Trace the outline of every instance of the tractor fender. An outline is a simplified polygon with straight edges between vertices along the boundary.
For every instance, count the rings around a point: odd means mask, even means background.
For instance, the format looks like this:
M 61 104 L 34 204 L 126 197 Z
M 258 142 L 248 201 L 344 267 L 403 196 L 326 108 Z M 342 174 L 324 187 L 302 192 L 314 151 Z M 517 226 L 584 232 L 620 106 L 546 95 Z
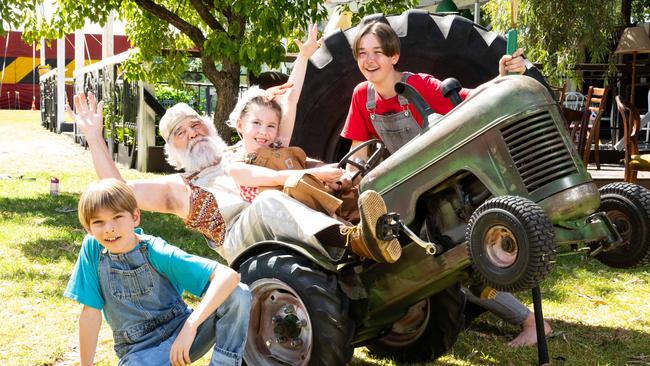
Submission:
M 241 265 L 247 260 L 252 257 L 262 253 L 280 249 L 301 255 L 321 268 L 329 272 L 337 273 L 337 266 L 329 259 L 315 249 L 305 245 L 275 240 L 268 240 L 259 242 L 258 242 L 250 246 L 234 258 L 229 265 L 233 269 L 238 270 Z

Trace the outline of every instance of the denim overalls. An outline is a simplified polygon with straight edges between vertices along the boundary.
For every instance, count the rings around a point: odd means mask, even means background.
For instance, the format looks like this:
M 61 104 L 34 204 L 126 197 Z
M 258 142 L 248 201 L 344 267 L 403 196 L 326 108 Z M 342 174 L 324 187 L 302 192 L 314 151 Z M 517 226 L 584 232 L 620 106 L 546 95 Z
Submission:
M 386 115 L 379 115 L 374 113 L 376 106 L 375 91 L 372 83 L 368 83 L 366 109 L 369 111 L 372 124 L 380 138 L 384 143 L 389 152 L 392 154 L 420 133 L 421 128 L 413 117 L 408 107 L 408 100 L 401 95 L 398 95 L 398 101 L 403 110 L 397 113 Z M 414 74 L 406 72 L 403 73 L 400 81 L 405 83 L 409 76 Z
M 105 317 L 113 332 L 115 351 L 120 359 L 119 365 L 170 365 L 169 354 L 171 347 L 183 324 L 192 311 L 187 306 L 178 292 L 167 278 L 155 270 L 148 258 L 146 241 L 141 241 L 138 248 L 127 253 L 113 254 L 104 249 L 100 255 L 98 269 L 100 285 L 104 300 Z M 246 286 L 240 284 L 220 307 L 199 326 L 196 337 L 190 351 L 190 356 L 193 361 L 199 358 L 214 346 L 214 351 L 210 365 L 240 365 L 247 334 L 251 298 Z

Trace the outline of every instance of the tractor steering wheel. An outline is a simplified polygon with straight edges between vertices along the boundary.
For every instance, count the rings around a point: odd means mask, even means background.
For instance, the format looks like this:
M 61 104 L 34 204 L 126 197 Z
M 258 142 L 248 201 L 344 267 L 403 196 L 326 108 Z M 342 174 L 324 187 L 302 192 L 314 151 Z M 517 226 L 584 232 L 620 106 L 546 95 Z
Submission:
M 351 180 L 354 181 L 359 175 L 364 176 L 377 165 L 387 149 L 382 141 L 376 139 L 372 139 L 364 142 L 358 145 L 347 153 L 340 161 L 337 166 L 339 168 L 345 169 L 345 165 L 350 164 L 358 169 L 356 173 L 352 176 Z M 353 155 L 362 149 L 375 143 L 376 150 L 369 158 L 366 162 L 352 159 Z

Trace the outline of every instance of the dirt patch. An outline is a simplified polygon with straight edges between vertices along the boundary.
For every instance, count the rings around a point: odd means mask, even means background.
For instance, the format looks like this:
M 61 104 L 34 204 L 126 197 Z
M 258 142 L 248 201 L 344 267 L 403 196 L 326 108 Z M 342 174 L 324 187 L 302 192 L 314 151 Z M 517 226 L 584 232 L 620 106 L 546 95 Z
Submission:
M 78 171 L 82 169 L 93 169 L 90 153 L 74 141 L 70 135 L 52 133 L 40 125 L 40 112 L 26 111 L 13 111 L 1 110 L 0 115 L 0 175 L 18 176 L 32 172 L 45 171 L 53 173 Z

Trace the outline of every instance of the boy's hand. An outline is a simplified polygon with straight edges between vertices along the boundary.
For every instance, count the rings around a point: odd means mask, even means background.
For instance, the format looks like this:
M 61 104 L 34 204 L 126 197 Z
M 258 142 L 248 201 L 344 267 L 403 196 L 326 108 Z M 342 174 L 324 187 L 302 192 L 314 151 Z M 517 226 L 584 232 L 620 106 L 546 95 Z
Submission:
M 84 93 L 81 93 L 74 96 L 75 113 L 74 115 L 67 104 L 66 107 L 66 112 L 74 119 L 75 123 L 86 137 L 93 135 L 102 135 L 103 127 L 103 101 L 97 103 L 93 92 L 88 92 L 88 99 Z
M 506 55 L 502 56 L 499 62 L 499 72 L 500 76 L 504 76 L 510 73 L 523 74 L 526 70 L 524 58 L 522 57 L 523 51 L 520 47 L 511 55 Z
M 180 366 L 189 365 L 191 362 L 189 352 L 196 336 L 196 329 L 186 321 L 183 326 L 177 337 L 172 345 L 170 353 L 170 361 L 173 366 Z
M 303 43 L 299 40 L 295 38 L 294 43 L 299 47 L 299 55 L 307 58 L 311 57 L 320 46 L 323 38 L 317 40 L 318 29 L 316 24 L 311 24 L 310 26 L 307 40 Z

